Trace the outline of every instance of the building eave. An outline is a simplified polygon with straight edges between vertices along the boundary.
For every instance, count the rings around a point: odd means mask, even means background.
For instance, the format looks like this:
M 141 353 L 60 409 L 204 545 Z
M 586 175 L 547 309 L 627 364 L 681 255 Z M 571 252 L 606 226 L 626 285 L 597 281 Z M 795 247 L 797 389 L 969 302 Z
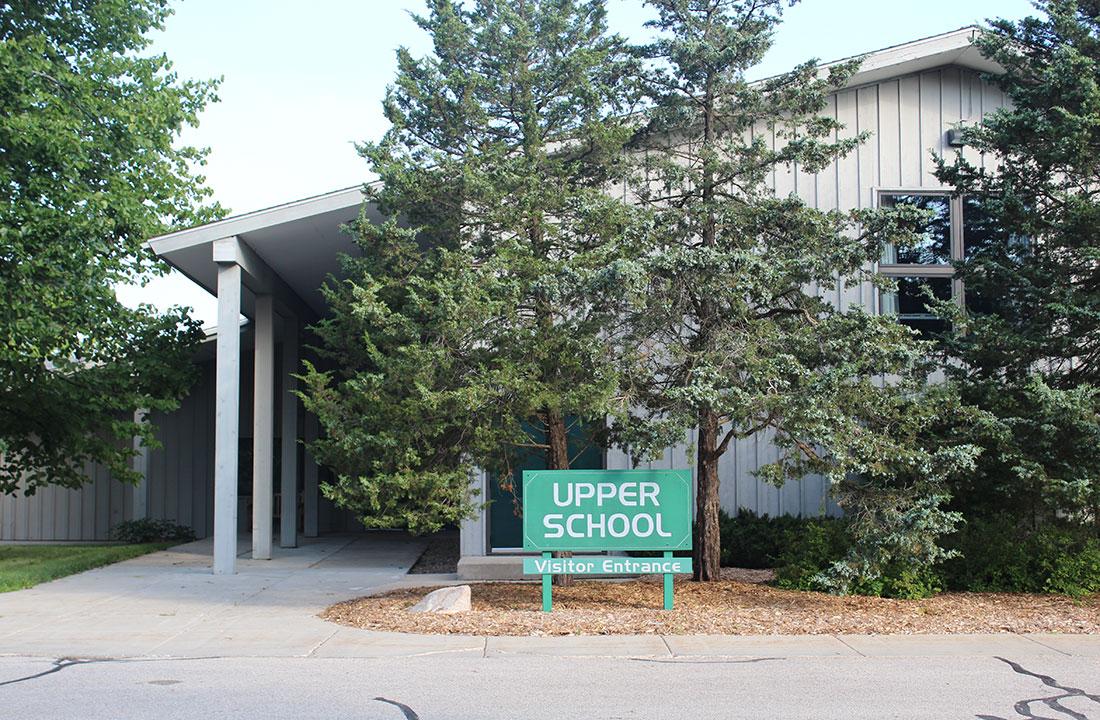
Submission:
M 237 236 L 276 225 L 310 217 L 327 212 L 359 207 L 364 201 L 364 185 L 350 187 L 289 202 L 275 206 L 233 216 L 202 225 L 177 231 L 152 238 L 147 243 L 157 255 L 163 256 L 174 251 L 211 242 L 220 238 Z

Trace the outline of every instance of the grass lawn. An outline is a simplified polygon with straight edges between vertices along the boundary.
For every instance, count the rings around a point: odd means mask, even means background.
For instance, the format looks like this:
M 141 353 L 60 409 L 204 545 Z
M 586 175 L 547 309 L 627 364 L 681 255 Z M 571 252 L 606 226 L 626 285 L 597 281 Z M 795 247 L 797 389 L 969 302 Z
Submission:
M 0 545 L 0 592 L 8 592 L 28 588 L 40 583 L 139 556 L 178 544 L 164 542 L 120 545 Z

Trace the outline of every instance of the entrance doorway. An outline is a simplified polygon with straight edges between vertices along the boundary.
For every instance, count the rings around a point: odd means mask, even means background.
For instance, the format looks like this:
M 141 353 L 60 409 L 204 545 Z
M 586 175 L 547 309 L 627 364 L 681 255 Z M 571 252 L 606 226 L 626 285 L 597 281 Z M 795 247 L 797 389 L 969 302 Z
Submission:
M 489 534 L 491 552 L 514 552 L 522 549 L 522 471 L 527 470 L 546 470 L 545 453 L 530 449 L 520 449 L 513 460 L 515 492 L 502 489 L 496 477 L 490 477 Z M 571 427 L 568 438 L 571 469 L 605 469 L 605 456 L 602 448 L 590 442 L 590 434 L 583 425 L 567 420 Z M 538 443 L 538 436 L 532 433 Z

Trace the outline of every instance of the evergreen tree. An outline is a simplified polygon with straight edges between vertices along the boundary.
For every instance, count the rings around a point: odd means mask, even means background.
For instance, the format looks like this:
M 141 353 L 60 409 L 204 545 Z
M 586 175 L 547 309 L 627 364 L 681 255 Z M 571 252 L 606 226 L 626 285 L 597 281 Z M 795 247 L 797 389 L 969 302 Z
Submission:
M 388 523 L 399 514 L 423 512 L 405 489 L 415 475 L 450 513 L 426 512 L 423 521 L 403 523 L 415 528 L 453 520 L 472 510 L 464 479 L 472 463 L 492 471 L 505 488 L 514 488 L 514 460 L 520 452 L 541 454 L 550 469 L 568 469 L 572 461 L 568 439 L 572 425 L 598 430 L 617 385 L 613 360 L 601 336 L 609 315 L 591 279 L 609 263 L 629 214 L 625 205 L 606 191 L 622 170 L 622 147 L 632 133 L 625 115 L 631 59 L 624 41 L 607 33 L 604 3 L 594 0 L 479 0 L 473 3 L 433 0 L 415 22 L 433 38 L 433 52 L 420 59 L 400 49 L 398 78 L 386 97 L 385 112 L 393 126 L 381 141 L 360 148 L 382 183 L 369 193 L 387 219 L 381 225 L 363 220 L 356 227 L 364 258 L 348 260 L 349 279 L 327 288 L 335 316 L 320 327 L 324 348 L 339 367 L 330 373 L 309 372 L 307 394 L 329 437 L 318 445 L 320 457 L 341 475 L 329 494 L 371 523 Z M 379 497 L 389 494 L 393 509 L 382 516 Z
M 985 79 L 1003 89 L 1012 103 L 964 130 L 964 143 L 986 155 L 985 167 L 960 156 L 939 162 L 938 177 L 964 195 L 965 260 L 956 266 L 965 289 L 965 313 L 948 305 L 941 309 L 953 318 L 955 331 L 943 340 L 949 376 L 965 400 L 986 412 L 976 423 L 945 423 L 942 434 L 968 433 L 983 450 L 976 472 L 956 487 L 956 504 L 973 514 L 1008 512 L 1036 521 L 1058 517 L 1100 522 L 1100 245 L 1097 241 L 1100 206 L 1100 3 L 1081 0 L 1047 0 L 1036 5 L 1047 17 L 994 21 L 974 42 L 982 53 L 1005 69 Z
M 735 440 L 768 431 L 781 458 L 759 472 L 775 484 L 813 472 L 824 473 L 832 483 L 832 494 L 855 521 L 856 553 L 833 570 L 832 587 L 842 590 L 882 575 L 891 564 L 925 567 L 941 557 L 934 538 L 951 528 L 955 518 L 940 510 L 945 475 L 970 461 L 966 447 L 920 448 L 916 437 L 934 419 L 937 400 L 922 393 L 927 375 L 926 347 L 903 326 L 858 306 L 842 311 L 815 289 L 868 283 L 884 289 L 890 284 L 869 271 L 887 241 L 910 245 L 923 216 L 909 208 L 845 213 L 812 209 L 795 196 L 779 197 L 767 186 L 771 172 L 795 166 L 808 173 L 818 172 L 857 146 L 864 136 L 837 140 L 838 121 L 822 114 L 830 89 L 843 85 L 858 67 L 858 60 L 823 70 L 811 61 L 780 77 L 750 84 L 744 74 L 763 59 L 786 2 L 782 0 L 654 0 L 656 41 L 645 49 L 650 62 L 644 81 L 653 106 L 635 153 L 642 158 L 637 196 L 649 216 L 648 243 L 614 268 L 633 289 L 629 335 L 623 338 L 627 368 L 617 423 L 619 437 L 641 456 L 652 455 L 698 428 L 696 448 L 697 501 L 694 546 L 696 580 L 719 578 L 719 460 Z M 762 139 L 774 132 L 778 140 L 774 148 Z
M 120 283 L 138 283 L 165 269 L 144 244 L 148 237 L 215 218 L 220 208 L 203 205 L 210 194 L 192 168 L 203 161 L 204 152 L 177 144 L 182 128 L 196 124 L 198 112 L 213 98 L 213 83 L 180 81 L 165 56 L 147 54 L 149 32 L 160 28 L 169 13 L 166 0 L 137 0 L 133 2 L 42 0 L 0 3 L 0 296 L 0 492 L 33 491 L 46 483 L 76 488 L 85 481 L 84 463 L 101 462 L 117 479 L 138 480 L 130 465 L 135 435 L 152 445 L 154 428 L 133 421 L 136 410 L 171 410 L 193 380 L 191 352 L 202 331 L 178 308 L 160 315 L 148 306 L 130 310 L 116 300 L 114 289 Z

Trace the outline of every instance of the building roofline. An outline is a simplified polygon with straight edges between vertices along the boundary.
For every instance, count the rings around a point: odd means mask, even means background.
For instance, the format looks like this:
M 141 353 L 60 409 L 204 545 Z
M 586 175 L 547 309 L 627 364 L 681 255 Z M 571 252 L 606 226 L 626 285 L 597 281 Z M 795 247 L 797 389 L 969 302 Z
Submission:
M 857 59 L 863 59 L 859 69 L 847 82 L 846 87 L 853 87 L 952 64 L 958 64 L 985 71 L 999 71 L 999 65 L 981 56 L 973 46 L 973 40 L 982 30 L 978 25 L 969 25 L 958 29 L 879 49 L 860 55 L 856 55 L 824 63 L 821 67 L 825 69 Z
M 332 211 L 349 209 L 363 204 L 365 188 L 380 185 L 380 180 L 309 197 L 229 217 L 202 225 L 172 232 L 150 239 L 147 243 L 156 254 L 163 257 L 167 253 L 224 238 L 242 234 Z M 862 59 L 862 66 L 848 82 L 848 88 L 960 61 L 972 46 L 972 40 L 982 29 L 976 25 L 969 25 L 954 30 L 823 63 L 819 66 L 823 70 L 856 59 Z M 762 83 L 782 75 L 775 75 L 755 82 Z
M 341 189 L 229 217 L 194 227 L 176 231 L 152 238 L 147 241 L 152 250 L 158 255 L 201 244 L 328 212 L 360 206 L 365 198 L 364 189 L 376 182 Z

